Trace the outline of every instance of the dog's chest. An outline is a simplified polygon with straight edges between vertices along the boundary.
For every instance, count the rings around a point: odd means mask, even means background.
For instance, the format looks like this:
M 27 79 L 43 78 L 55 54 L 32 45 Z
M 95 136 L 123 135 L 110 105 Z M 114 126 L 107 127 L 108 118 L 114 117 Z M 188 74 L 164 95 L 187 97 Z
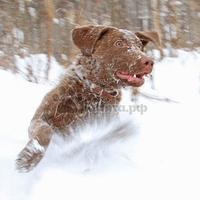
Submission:
M 111 91 L 107 91 L 103 89 L 89 85 L 91 86 L 87 86 L 79 82 L 79 83 L 74 84 L 76 85 L 70 87 L 70 89 L 69 93 L 73 94 L 74 95 L 66 96 L 64 97 L 62 102 L 60 106 L 61 110 L 59 111 L 64 112 L 65 112 L 69 111 L 64 109 L 68 108 L 70 104 L 73 108 L 72 110 L 78 114 L 82 114 L 86 115 L 92 112 L 97 113 L 95 112 L 101 111 L 106 109 L 106 107 L 118 104 L 120 100 L 120 97 Z
M 103 117 L 108 114 L 112 111 L 112 107 L 119 103 L 120 99 L 119 97 L 108 93 L 103 90 L 95 90 L 96 88 L 91 87 L 82 83 L 78 81 L 72 81 L 68 82 L 67 89 L 63 87 L 59 88 L 59 100 L 54 104 L 52 108 L 49 107 L 47 108 L 48 112 L 45 112 L 45 120 L 54 127 L 60 130 L 65 129 L 71 126 L 80 124 L 81 122 L 85 122 L 88 118 Z

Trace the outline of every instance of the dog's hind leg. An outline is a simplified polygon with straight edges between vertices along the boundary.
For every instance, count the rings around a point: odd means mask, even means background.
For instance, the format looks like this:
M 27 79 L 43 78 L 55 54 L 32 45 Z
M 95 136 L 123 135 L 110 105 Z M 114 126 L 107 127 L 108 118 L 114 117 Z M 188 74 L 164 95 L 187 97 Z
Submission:
M 53 131 L 51 127 L 45 122 L 41 120 L 40 120 L 33 122 L 33 123 L 29 129 L 29 133 L 30 139 L 29 141 L 23 149 L 19 154 L 17 159 L 16 160 L 16 167 L 18 171 L 23 172 L 28 172 L 32 170 L 40 161 L 43 157 L 48 147 L 52 137 L 53 133 Z

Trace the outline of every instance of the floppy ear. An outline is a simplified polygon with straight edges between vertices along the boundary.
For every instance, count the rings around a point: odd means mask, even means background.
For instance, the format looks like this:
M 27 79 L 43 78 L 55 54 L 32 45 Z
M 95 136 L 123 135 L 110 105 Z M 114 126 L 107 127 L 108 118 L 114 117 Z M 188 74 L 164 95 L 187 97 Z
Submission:
M 103 34 L 107 32 L 108 28 L 109 27 L 101 26 L 82 26 L 84 27 L 75 28 L 72 32 L 72 38 L 75 45 L 81 50 L 82 54 L 88 56 L 92 54 L 93 52 L 97 41 L 101 38 Z
M 145 46 L 146 46 L 149 41 L 153 42 L 156 46 L 160 48 L 161 47 L 161 43 L 160 38 L 157 32 L 147 32 L 143 31 L 145 32 L 137 32 L 135 33 L 138 38 L 139 36 L 139 38 L 141 41 L 144 47 Z

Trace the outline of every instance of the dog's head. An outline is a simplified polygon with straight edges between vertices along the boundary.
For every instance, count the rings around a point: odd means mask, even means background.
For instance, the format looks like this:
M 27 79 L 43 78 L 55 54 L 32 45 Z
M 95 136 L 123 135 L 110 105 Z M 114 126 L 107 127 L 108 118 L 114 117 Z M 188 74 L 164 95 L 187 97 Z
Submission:
M 137 87 L 141 86 L 144 82 L 144 76 L 151 73 L 154 64 L 152 59 L 148 57 L 143 53 L 143 49 L 146 44 L 151 41 L 159 45 L 159 38 L 157 32 L 138 32 L 134 33 L 130 31 L 122 29 L 118 29 L 113 27 L 99 26 L 85 26 L 74 29 L 72 33 L 72 37 L 75 44 L 81 51 L 84 57 L 92 58 L 93 62 L 92 64 L 86 67 L 90 67 L 90 74 L 96 81 L 103 85 L 108 85 L 108 87 L 116 87 L 128 85 L 132 86 Z

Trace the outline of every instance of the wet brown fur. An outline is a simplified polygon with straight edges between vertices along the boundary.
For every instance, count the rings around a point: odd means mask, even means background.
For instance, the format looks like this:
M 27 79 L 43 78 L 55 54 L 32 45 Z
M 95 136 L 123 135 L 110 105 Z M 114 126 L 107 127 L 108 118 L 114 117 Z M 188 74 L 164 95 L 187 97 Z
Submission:
M 120 92 L 120 88 L 130 84 L 127 82 L 116 78 L 116 70 L 128 71 L 133 74 L 144 70 L 145 66 L 140 62 L 145 55 L 142 51 L 143 46 L 149 41 L 158 42 L 157 35 L 158 34 L 150 32 L 148 38 L 148 32 L 135 34 L 128 31 L 106 26 L 85 26 L 74 29 L 72 33 L 72 37 L 75 44 L 81 51 L 82 55 L 79 56 L 75 65 L 56 87 L 45 96 L 41 104 L 37 110 L 31 122 L 29 129 L 29 141 L 25 147 L 18 156 L 16 163 L 18 170 L 26 172 L 34 168 L 40 161 L 42 159 L 54 133 L 58 132 L 63 135 L 70 134 L 70 128 L 84 122 L 90 115 L 94 115 L 102 109 L 103 110 L 106 105 L 117 105 L 120 101 L 121 96 Z M 39 144 L 38 148 L 35 144 Z

